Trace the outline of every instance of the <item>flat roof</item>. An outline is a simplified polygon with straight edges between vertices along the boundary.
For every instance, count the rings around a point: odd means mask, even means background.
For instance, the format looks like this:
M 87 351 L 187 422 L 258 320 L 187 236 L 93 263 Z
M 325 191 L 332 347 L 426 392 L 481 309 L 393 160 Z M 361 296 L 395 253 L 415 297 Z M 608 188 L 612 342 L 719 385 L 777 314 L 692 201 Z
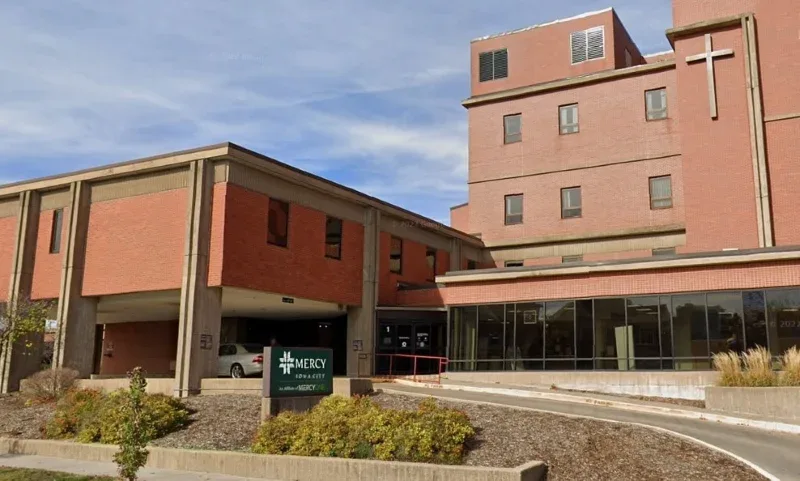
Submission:
M 291 173 L 318 182 L 320 187 L 333 194 L 348 194 L 351 198 L 355 197 L 365 204 L 418 223 L 420 228 L 433 231 L 440 230 L 477 246 L 483 246 L 482 242 L 475 237 L 429 218 L 325 178 L 311 173 L 238 145 L 231 142 L 225 142 L 206 146 L 173 152 L 58 174 L 0 185 L 0 198 L 17 194 L 26 190 L 51 190 L 65 187 L 76 181 L 94 181 L 152 171 L 165 169 L 203 158 L 238 161 L 237 153 L 248 155 L 273 166 L 284 173 Z
M 518 29 L 480 37 L 472 39 L 471 43 L 509 35 L 526 31 L 575 20 L 613 11 L 613 7 L 609 7 L 604 9 L 595 11 L 588 12 L 577 15 L 548 22 L 529 26 Z

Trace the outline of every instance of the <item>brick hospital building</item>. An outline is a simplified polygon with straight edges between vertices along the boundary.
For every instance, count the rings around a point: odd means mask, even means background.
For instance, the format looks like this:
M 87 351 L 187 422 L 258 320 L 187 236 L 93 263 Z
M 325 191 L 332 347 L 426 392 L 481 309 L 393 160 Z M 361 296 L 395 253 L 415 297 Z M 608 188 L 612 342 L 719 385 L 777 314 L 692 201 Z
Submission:
M 201 378 L 216 377 L 219 342 L 267 342 L 274 336 L 284 345 L 333 347 L 336 373 L 354 376 L 384 370 L 387 353 L 447 356 L 450 371 L 646 370 L 677 371 L 709 369 L 711 354 L 762 345 L 777 355 L 800 341 L 800 133 L 798 6 L 795 0 L 673 0 L 673 27 L 666 32 L 673 51 L 643 55 L 612 8 L 471 41 L 471 96 L 463 102 L 469 121 L 469 202 L 451 209 L 451 228 L 232 144 L 221 144 L 0 187 L 0 286 L 0 302 L 26 297 L 54 300 L 55 342 L 53 365 L 75 367 L 83 375 L 118 376 L 137 364 L 153 375 L 173 377 L 179 395 L 198 390 Z M 14 345 L 1 358 L 2 390 L 12 390 L 39 362 Z

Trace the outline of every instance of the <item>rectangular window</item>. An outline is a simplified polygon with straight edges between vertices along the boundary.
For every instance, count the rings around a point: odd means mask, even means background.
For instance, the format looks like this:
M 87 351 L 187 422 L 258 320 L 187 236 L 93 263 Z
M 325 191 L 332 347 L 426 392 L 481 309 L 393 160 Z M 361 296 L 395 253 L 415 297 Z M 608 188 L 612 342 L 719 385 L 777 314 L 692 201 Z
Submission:
M 670 174 L 665 176 L 653 177 L 649 178 L 650 192 L 650 204 L 652 210 L 670 208 L 673 206 L 671 184 L 671 178 Z
M 572 64 L 576 64 L 591 60 L 604 58 L 604 27 L 602 26 L 583 31 L 573 32 L 570 37 L 571 53 L 571 58 Z
M 671 248 L 657 248 L 652 250 L 652 255 L 655 256 L 673 256 L 677 253 L 674 247 L 669 247 Z
M 288 243 L 289 206 L 286 202 L 271 198 L 269 201 L 268 216 L 268 243 L 274 245 L 282 247 L 287 247 Z
M 505 225 L 510 225 L 521 224 L 523 221 L 523 194 L 505 195 Z
M 667 95 L 666 88 L 659 88 L 661 89 L 650 90 L 645 92 L 646 108 L 646 119 L 649 121 L 667 119 Z
M 391 237 L 390 262 L 390 270 L 392 273 L 401 274 L 402 270 L 402 259 L 403 243 L 402 239 L 395 237 Z
M 521 114 L 510 115 L 504 116 L 504 143 L 509 144 L 519 142 L 522 140 L 521 127 Z
M 325 256 L 334 259 L 341 259 L 342 243 L 342 220 L 334 217 L 326 217 L 326 233 Z
M 524 261 L 520 260 L 516 260 L 512 261 L 505 261 L 504 266 L 507 267 L 521 267 L 524 265 Z
M 482 82 L 508 77 L 508 53 L 506 48 L 494 51 L 479 53 L 479 81 Z
M 560 135 L 578 133 L 579 131 L 578 104 L 572 104 L 559 107 L 559 117 Z
M 581 202 L 581 187 L 572 187 L 570 188 L 565 188 L 561 190 L 562 219 L 574 218 L 581 217 L 582 213 Z
M 426 252 L 426 259 L 428 267 L 428 277 L 427 275 L 428 280 L 433 281 L 435 280 L 436 272 L 436 256 L 437 252 L 435 248 L 427 247 Z
M 51 236 L 49 252 L 54 254 L 60 252 L 63 218 L 63 209 L 56 209 L 53 213 L 52 223 L 51 228 Z
M 582 262 L 583 260 L 583 256 L 581 255 L 572 255 L 570 256 L 563 256 L 562 259 L 562 263 L 567 263 Z

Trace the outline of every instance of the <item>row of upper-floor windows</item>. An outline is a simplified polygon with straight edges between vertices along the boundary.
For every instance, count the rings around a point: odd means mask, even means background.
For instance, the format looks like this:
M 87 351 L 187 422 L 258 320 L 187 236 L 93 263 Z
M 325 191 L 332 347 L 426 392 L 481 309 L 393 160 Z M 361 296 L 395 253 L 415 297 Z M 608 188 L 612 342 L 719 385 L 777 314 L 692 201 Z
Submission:
M 663 120 L 668 118 L 667 107 L 667 95 L 666 88 L 661 88 L 645 91 L 645 117 L 647 121 Z M 566 105 L 559 106 L 558 115 L 559 134 L 563 135 L 580 133 L 579 116 L 579 104 L 575 103 Z M 510 144 L 522 141 L 522 113 L 515 113 L 503 117 L 504 139 L 504 144 Z
M 672 194 L 671 175 L 649 177 L 649 190 L 650 206 L 652 210 L 669 208 L 673 206 Z M 561 188 L 561 218 L 566 219 L 582 217 L 582 190 L 580 186 Z M 524 194 L 508 194 L 504 199 L 505 225 L 515 225 L 523 223 L 523 214 Z
M 570 33 L 570 59 L 572 65 L 594 60 L 605 58 L 605 28 L 602 26 Z M 478 57 L 479 71 L 479 81 L 484 82 L 497 79 L 507 78 L 509 73 L 509 57 L 508 50 L 504 48 L 491 51 L 480 52 Z M 633 61 L 628 59 L 630 52 L 626 50 L 626 65 L 630 65 Z
M 668 247 L 666 248 L 661 248 L 651 249 L 652 256 L 658 257 L 667 256 L 674 256 L 677 250 L 673 247 Z M 566 264 L 568 263 L 583 262 L 584 258 L 583 255 L 577 255 L 561 256 L 561 263 Z M 524 267 L 524 260 L 511 260 L 504 262 L 504 267 Z

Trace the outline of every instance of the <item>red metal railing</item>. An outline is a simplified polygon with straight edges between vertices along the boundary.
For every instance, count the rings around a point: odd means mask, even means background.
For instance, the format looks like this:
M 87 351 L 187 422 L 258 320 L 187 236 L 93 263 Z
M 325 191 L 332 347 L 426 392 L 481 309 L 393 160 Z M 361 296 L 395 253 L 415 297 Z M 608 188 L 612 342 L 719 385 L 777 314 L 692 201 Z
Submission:
M 414 382 L 430 382 L 440 384 L 442 372 L 445 372 L 448 362 L 447 358 L 438 356 L 413 355 L 407 354 L 385 354 L 375 353 L 375 377 L 389 379 L 403 379 L 410 380 Z

